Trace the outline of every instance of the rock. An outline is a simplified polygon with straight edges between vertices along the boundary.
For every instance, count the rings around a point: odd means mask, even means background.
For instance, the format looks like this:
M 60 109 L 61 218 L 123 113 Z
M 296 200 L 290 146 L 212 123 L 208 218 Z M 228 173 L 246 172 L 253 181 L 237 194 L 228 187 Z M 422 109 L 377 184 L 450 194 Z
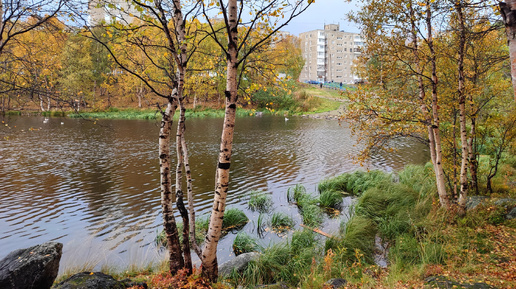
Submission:
M 118 281 L 111 276 L 100 272 L 82 272 L 72 276 L 53 287 L 53 289 L 123 289 L 135 286 L 137 286 L 140 288 L 148 288 L 146 283 L 132 283 L 129 279 Z
M 515 205 L 516 203 L 516 199 L 508 198 L 502 198 L 500 199 L 496 199 L 498 200 L 494 201 L 494 204 L 498 206 L 508 206 Z
M 28 288 L 47 289 L 51 287 L 58 273 L 60 260 L 62 253 L 63 244 L 55 242 L 48 242 L 43 244 L 24 249 L 16 250 L 8 254 L 5 258 L 0 261 L 0 288 L 5 289 L 23 289 Z
M 261 254 L 254 252 L 249 252 L 251 253 L 247 253 L 241 254 L 233 259 L 219 266 L 219 276 L 221 277 L 229 275 L 234 269 L 238 272 L 240 272 L 247 268 L 248 262 L 256 260 L 259 256 Z
M 334 288 L 332 289 L 343 288 L 347 283 L 348 282 L 344 279 L 338 278 L 333 278 L 335 279 L 331 279 L 324 283 L 324 288 Z
M 282 283 L 278 283 L 274 284 L 264 285 L 259 285 L 254 288 L 258 288 L 275 289 L 288 289 L 290 288 L 286 285 Z
M 516 217 L 516 207 L 514 208 L 506 215 L 506 219 L 515 219 Z
M 480 204 L 490 199 L 488 198 L 490 197 L 480 196 L 469 196 L 467 199 L 466 206 L 467 210 L 470 210 L 475 208 Z
M 431 287 L 432 288 L 443 288 L 441 289 L 455 288 L 460 289 L 458 288 L 471 289 L 495 289 L 497 288 L 493 286 L 485 283 L 464 283 L 462 284 L 455 281 L 451 280 L 446 277 L 440 276 L 433 276 L 425 279 L 425 283 Z

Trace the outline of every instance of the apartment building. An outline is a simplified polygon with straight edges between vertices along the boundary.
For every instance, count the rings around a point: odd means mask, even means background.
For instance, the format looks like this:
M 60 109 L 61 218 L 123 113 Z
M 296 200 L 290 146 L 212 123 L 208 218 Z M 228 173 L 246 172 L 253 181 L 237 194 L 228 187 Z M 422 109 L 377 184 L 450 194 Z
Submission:
M 139 13 L 136 9 L 134 5 L 132 5 L 126 0 L 88 0 L 88 4 L 89 24 L 93 26 L 99 24 L 104 21 L 109 22 L 114 18 L 124 23 L 130 23 L 135 20 L 135 17 L 131 15 L 139 15 Z
M 359 80 L 357 76 L 353 74 L 352 69 L 354 65 L 354 61 L 360 54 L 361 48 L 364 43 L 360 34 L 340 31 L 338 24 L 329 24 L 324 26 L 324 30 L 316 30 L 300 33 L 299 38 L 300 38 L 302 54 L 305 61 L 305 64 L 298 80 L 305 82 L 306 81 L 332 82 L 351 84 Z

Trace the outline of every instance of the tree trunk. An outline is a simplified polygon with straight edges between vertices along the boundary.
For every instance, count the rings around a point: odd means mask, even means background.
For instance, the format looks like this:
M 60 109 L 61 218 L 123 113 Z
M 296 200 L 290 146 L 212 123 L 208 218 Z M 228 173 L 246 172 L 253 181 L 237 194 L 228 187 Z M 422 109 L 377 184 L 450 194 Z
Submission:
M 176 170 L 176 203 L 183 221 L 183 233 L 182 248 L 184 259 L 184 268 L 187 270 L 187 274 L 191 274 L 193 270 L 191 256 L 189 237 L 189 217 L 184 202 L 182 184 L 182 171 L 184 158 L 184 154 L 182 146 L 185 130 L 185 108 L 182 101 L 182 98 L 178 98 L 178 101 L 180 109 L 180 115 L 177 127 L 176 142 L 177 161 Z M 179 91 L 181 91 L 180 87 Z
M 511 61 L 511 71 L 514 99 L 516 102 L 516 0 L 507 0 L 506 3 L 500 1 L 499 5 L 502 16 L 505 26 L 508 43 L 510 59 Z
M 432 132 L 435 143 L 435 159 L 434 168 L 439 199 L 442 207 L 449 210 L 450 206 L 449 197 L 446 190 L 446 186 L 442 160 L 442 150 L 440 134 L 440 124 L 438 108 L 438 100 L 437 87 L 438 83 L 436 61 L 436 54 L 433 43 L 432 26 L 432 15 L 430 2 L 425 6 L 427 7 L 426 20 L 428 37 L 427 42 L 430 52 L 431 70 L 432 76 L 431 75 L 432 98 L 432 116 L 433 120 L 432 125 Z
M 465 214 L 466 208 L 466 200 L 468 192 L 468 181 L 467 174 L 469 153 L 468 146 L 468 139 L 466 121 L 466 100 L 464 78 L 464 67 L 465 41 L 465 29 L 463 13 L 463 4 L 461 0 L 459 0 L 455 5 L 458 17 L 459 31 L 458 68 L 458 85 L 459 107 L 460 138 L 461 140 L 461 158 L 460 181 L 460 187 L 458 203 L 459 214 Z
M 475 148 L 476 130 L 476 115 L 472 116 L 471 121 L 470 136 L 468 142 L 468 161 L 470 169 L 471 181 L 471 183 L 475 193 L 477 194 L 479 193 L 478 184 L 478 178 L 477 174 L 478 170 L 477 153 Z
M 40 93 L 38 93 L 38 97 L 40 102 L 40 108 L 43 113 L 45 111 L 43 98 Z
M 225 103 L 225 114 L 216 174 L 214 202 L 210 219 L 209 229 L 206 238 L 206 243 L 203 252 L 203 273 L 209 280 L 214 281 L 218 279 L 217 245 L 221 235 L 222 224 L 226 203 L 226 198 L 228 191 L 229 176 L 236 112 L 237 90 L 237 72 L 238 64 L 237 59 L 238 27 L 237 0 L 229 0 L 227 10 L 226 24 L 228 36 L 227 65 L 227 81 L 225 94 L 226 98 Z
M 173 195 L 171 189 L 171 171 L 170 148 L 170 134 L 172 123 L 172 119 L 178 105 L 177 98 L 177 91 L 175 88 L 173 94 L 167 105 L 166 111 L 162 112 L 162 117 L 159 138 L 159 149 L 161 189 L 161 203 L 164 222 L 164 229 L 167 240 L 167 245 L 169 252 L 169 261 L 170 271 L 172 275 L 184 267 L 184 261 L 182 255 L 177 228 L 174 216 L 173 205 Z

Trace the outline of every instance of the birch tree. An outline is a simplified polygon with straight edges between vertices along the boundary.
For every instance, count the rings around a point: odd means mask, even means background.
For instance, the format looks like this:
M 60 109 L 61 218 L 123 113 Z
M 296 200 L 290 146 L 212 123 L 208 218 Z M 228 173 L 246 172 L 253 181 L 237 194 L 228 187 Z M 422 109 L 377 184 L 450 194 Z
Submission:
M 195 37 L 190 34 L 187 40 L 187 22 L 195 17 L 199 7 L 197 0 L 186 3 L 180 0 L 158 1 L 134 0 L 134 9 L 113 11 L 114 7 L 108 4 L 105 8 L 125 21 L 115 21 L 111 23 L 94 23 L 98 25 L 105 25 L 106 33 L 111 37 L 109 43 L 102 41 L 100 35 L 96 35 L 91 28 L 87 36 L 96 40 L 106 48 L 118 66 L 144 83 L 152 92 L 166 100 L 165 107 L 160 106 L 162 118 L 160 123 L 159 144 L 160 183 L 163 223 L 169 254 L 169 265 L 171 274 L 175 274 L 178 270 L 186 269 L 188 274 L 192 272 L 191 247 L 200 255 L 200 250 L 195 242 L 195 238 L 190 238 L 190 220 L 194 221 L 192 186 L 185 135 L 185 126 L 184 87 L 187 64 L 195 49 Z M 177 160 L 175 168 L 171 157 L 171 137 L 173 117 L 179 106 L 180 115 L 176 130 L 176 154 Z M 183 243 L 179 241 L 174 203 L 183 221 Z M 184 177 L 187 181 L 187 192 L 190 205 L 188 211 L 184 203 L 184 195 L 182 184 Z M 175 174 L 175 182 L 172 181 L 172 174 Z
M 466 209 L 466 199 L 471 187 L 478 189 L 477 166 L 478 151 L 477 136 L 477 127 L 488 123 L 490 103 L 506 96 L 502 91 L 506 80 L 500 72 L 504 59 L 502 46 L 499 41 L 496 22 L 491 22 L 487 7 L 481 4 L 464 1 L 385 1 L 364 1 L 364 9 L 353 18 L 363 25 L 366 44 L 358 70 L 370 83 L 356 93 L 350 93 L 351 104 L 346 114 L 354 129 L 366 143 L 365 156 L 376 149 L 388 149 L 391 139 L 412 137 L 428 144 L 435 175 L 438 196 L 442 207 L 464 214 Z
M 516 0 L 508 0 L 505 2 L 499 2 L 499 6 L 502 17 L 504 22 L 508 45 L 509 49 L 509 53 L 511 64 L 510 63 L 511 70 L 512 82 L 514 94 L 514 99 L 516 102 Z
M 210 218 L 210 222 L 202 254 L 202 263 L 203 275 L 214 282 L 218 277 L 217 247 L 221 234 L 223 218 L 226 205 L 226 198 L 229 191 L 229 176 L 231 161 L 238 95 L 238 87 L 245 65 L 246 59 L 269 40 L 274 34 L 284 27 L 294 18 L 306 10 L 313 0 L 292 2 L 279 0 L 265 1 L 210 0 L 203 2 L 203 14 L 210 27 L 210 34 L 226 56 L 227 65 L 226 70 L 225 114 L 215 176 L 215 186 L 213 206 Z M 221 39 L 214 27 L 213 21 L 210 16 L 214 9 L 222 16 L 224 35 L 225 39 Z M 255 29 L 262 29 L 261 37 L 250 39 L 250 33 Z M 242 25 L 247 28 L 245 33 L 239 35 L 239 29 Z M 242 17 L 249 14 L 248 18 Z

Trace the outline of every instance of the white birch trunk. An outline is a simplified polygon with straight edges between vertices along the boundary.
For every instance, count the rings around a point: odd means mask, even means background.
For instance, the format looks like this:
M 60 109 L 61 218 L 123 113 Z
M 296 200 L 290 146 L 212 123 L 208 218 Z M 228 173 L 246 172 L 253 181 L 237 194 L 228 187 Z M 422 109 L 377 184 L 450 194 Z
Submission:
M 237 90 L 237 56 L 238 34 L 237 29 L 238 25 L 237 4 L 237 0 L 229 0 L 227 10 L 228 53 L 227 56 L 227 82 L 225 94 L 226 98 L 225 103 L 225 114 L 216 174 L 215 191 L 213 206 L 207 235 L 204 249 L 202 253 L 203 265 L 203 274 L 209 279 L 213 281 L 218 279 L 217 247 L 221 234 L 223 218 L 228 190 L 229 176 L 236 112 Z
M 503 19 L 505 26 L 508 43 L 510 60 L 511 64 L 511 72 L 512 82 L 514 94 L 514 99 L 516 102 L 516 0 L 507 0 L 506 3 L 502 2 L 499 3 L 500 9 Z

